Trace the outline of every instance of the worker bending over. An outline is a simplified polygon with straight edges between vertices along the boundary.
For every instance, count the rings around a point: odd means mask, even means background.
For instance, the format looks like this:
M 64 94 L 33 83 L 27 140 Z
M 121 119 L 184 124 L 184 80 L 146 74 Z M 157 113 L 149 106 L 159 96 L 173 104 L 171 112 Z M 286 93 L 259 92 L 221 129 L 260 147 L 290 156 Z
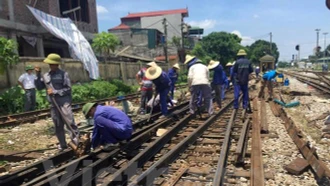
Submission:
M 233 68 L 233 75 L 235 80 L 234 85 L 234 109 L 238 109 L 239 107 L 239 99 L 240 93 L 242 90 L 243 96 L 243 109 L 247 109 L 249 110 L 246 111 L 251 112 L 248 108 L 249 104 L 249 97 L 248 90 L 249 76 L 253 71 L 253 69 L 249 60 L 244 57 L 248 54 L 246 54 L 245 50 L 241 49 L 238 53 L 237 56 L 237 60 Z
M 163 116 L 167 116 L 168 115 L 167 102 L 167 97 L 170 90 L 171 85 L 171 81 L 167 74 L 168 73 L 163 72 L 160 66 L 152 66 L 151 67 L 147 69 L 145 76 L 154 83 L 156 87 L 156 94 L 159 94 L 160 98 L 161 111 Z
M 58 68 L 61 61 L 61 57 L 57 54 L 49 54 L 44 61 L 45 63 L 49 64 L 50 71 L 46 73 L 41 78 L 41 73 L 40 68 L 36 68 L 37 74 L 37 78 L 35 81 L 36 86 L 38 90 L 42 89 L 47 88 L 47 97 L 51 104 L 51 116 L 53 121 L 55 125 L 55 132 L 60 144 L 58 149 L 63 150 L 67 148 L 67 144 L 65 138 L 65 134 L 64 127 L 65 121 L 70 126 L 70 130 L 68 130 L 70 134 L 70 138 L 75 145 L 78 145 L 79 139 L 79 132 L 74 120 L 73 114 L 71 106 L 72 102 L 71 86 L 71 82 L 68 73 Z M 59 111 L 55 104 L 57 104 L 60 110 Z M 51 95 L 54 99 L 50 99 Z M 61 113 L 63 114 L 63 119 L 61 114 Z M 54 104 L 53 100 L 56 102 Z
M 179 68 L 180 70 L 179 64 L 175 64 L 170 70 L 169 68 L 168 75 L 171 81 L 171 87 L 170 89 L 171 99 L 175 98 L 174 97 L 174 93 L 175 85 L 178 79 L 178 74 Z
M 145 114 L 146 110 L 146 103 L 151 99 L 153 90 L 152 83 L 152 81 L 146 78 L 145 73 L 148 67 L 155 65 L 157 64 L 153 62 L 149 63 L 147 63 L 146 66 L 141 69 L 140 70 L 136 75 L 136 79 L 137 81 L 140 86 L 141 95 L 140 106 L 140 114 Z
M 190 113 L 194 115 L 197 106 L 196 101 L 199 94 L 201 94 L 202 98 L 204 101 L 204 105 L 206 108 L 209 115 L 210 117 L 213 113 L 213 107 L 212 102 L 211 89 L 209 81 L 209 70 L 207 66 L 203 65 L 201 61 L 194 56 L 186 55 L 186 59 L 184 64 L 187 64 L 189 69 L 188 74 L 188 85 L 191 92 L 190 106 Z
M 213 88 L 215 91 L 215 100 L 218 106 L 217 108 L 216 106 L 216 110 L 220 110 L 221 106 L 222 88 L 224 83 L 223 74 L 223 68 L 219 61 L 215 61 L 211 60 L 209 63 L 208 68 L 209 70 L 213 70 L 214 71 L 212 84 Z
M 261 87 L 258 97 L 260 98 L 264 98 L 264 87 L 265 89 L 266 85 L 268 90 L 269 96 L 268 100 L 272 100 L 273 98 L 273 92 L 272 79 L 273 79 L 278 75 L 278 71 L 274 70 L 269 70 L 271 71 L 268 71 L 262 76 Z
M 129 117 L 125 113 L 118 109 L 111 106 L 102 106 L 95 103 L 88 103 L 83 106 L 82 111 L 86 118 L 93 118 L 94 126 L 92 136 L 92 148 L 94 149 L 100 145 L 103 145 L 103 150 L 107 151 L 112 149 L 116 145 L 113 145 L 121 141 L 129 139 L 131 137 L 133 130 L 132 123 Z

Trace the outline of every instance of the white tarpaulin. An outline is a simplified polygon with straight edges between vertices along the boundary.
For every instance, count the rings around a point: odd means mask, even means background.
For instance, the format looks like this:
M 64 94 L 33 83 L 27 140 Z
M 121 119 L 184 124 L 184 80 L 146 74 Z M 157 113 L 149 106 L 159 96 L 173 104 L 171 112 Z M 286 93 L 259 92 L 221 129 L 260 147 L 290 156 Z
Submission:
M 98 79 L 99 75 L 98 62 L 90 45 L 85 38 L 77 28 L 75 24 L 68 18 L 59 18 L 45 13 L 29 6 L 27 6 L 36 18 L 41 24 L 42 26 L 55 36 L 66 41 L 69 45 L 70 53 L 72 58 L 78 59 L 83 62 L 85 68 L 89 73 L 90 78 L 94 79 Z

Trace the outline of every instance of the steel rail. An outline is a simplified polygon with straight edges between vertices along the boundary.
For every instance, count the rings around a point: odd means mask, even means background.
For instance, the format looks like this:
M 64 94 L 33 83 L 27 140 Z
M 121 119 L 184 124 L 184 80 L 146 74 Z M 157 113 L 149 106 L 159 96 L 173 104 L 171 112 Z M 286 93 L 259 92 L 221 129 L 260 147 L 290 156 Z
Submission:
M 115 185 L 125 182 L 134 174 L 137 168 L 139 168 L 160 150 L 163 146 L 165 144 L 182 128 L 183 128 L 186 123 L 192 118 L 188 115 L 183 118 L 179 121 L 168 131 L 166 133 L 151 144 L 147 145 L 149 146 L 141 152 L 128 162 L 127 165 L 123 167 L 117 171 L 113 174 L 112 174 L 110 178 L 105 178 L 105 180 L 111 182 Z M 95 167 L 101 164 L 105 167 L 103 160 L 92 164 L 88 166 L 88 168 L 68 179 L 67 181 L 61 182 L 61 184 L 78 185 L 87 185 L 97 177 L 99 176 L 96 171 L 94 171 Z M 93 170 L 92 179 L 88 182 L 82 179 L 84 175 L 88 174 L 88 170 Z M 164 127 L 164 124 L 160 124 L 163 126 L 157 126 L 153 127 L 152 131 L 156 131 L 159 127 Z M 179 112 L 184 112 L 188 111 L 188 106 Z M 136 145 L 131 145 L 134 147 L 138 147 L 137 143 Z
M 19 125 L 28 122 L 32 122 L 37 120 L 46 118 L 50 116 L 50 109 L 40 109 L 42 110 L 38 110 L 9 115 L 0 116 L 0 127 L 5 127 Z M 99 104 L 103 104 L 107 101 L 112 101 L 119 102 L 123 100 L 129 100 L 137 98 L 140 96 L 140 92 L 136 93 L 125 95 L 123 99 L 117 97 L 119 96 L 116 96 L 108 98 L 101 99 L 93 101 L 99 103 Z M 86 101 L 88 102 L 84 102 L 73 104 L 71 109 L 75 112 L 82 110 L 82 106 L 91 101 Z M 188 85 L 179 85 L 175 88 L 183 88 L 187 86 Z
M 82 171 L 79 170 L 85 159 L 90 159 L 86 154 L 86 158 L 78 160 L 75 160 L 61 167 L 57 170 L 52 171 L 41 176 L 35 179 L 30 182 L 22 185 L 25 186 L 32 186 L 47 185 L 50 183 L 54 183 L 62 185 L 66 185 L 68 184 L 73 185 L 77 185 L 90 184 L 93 179 L 88 180 L 88 181 L 84 179 L 84 176 L 89 175 L 93 176 L 91 178 L 95 177 L 100 171 L 110 165 L 115 163 L 114 157 L 120 154 L 122 151 L 127 152 L 140 146 L 153 137 L 156 132 L 158 128 L 162 128 L 167 126 L 172 123 L 172 119 L 170 118 L 164 120 L 148 130 L 132 139 L 127 144 L 122 147 L 116 149 L 109 153 L 105 153 L 100 150 L 96 153 L 99 158 L 93 158 L 91 164 L 87 165 L 88 166 L 83 167 Z M 188 106 L 187 106 L 180 110 L 180 113 L 175 114 L 185 114 L 188 110 Z M 74 169 L 78 170 L 78 173 L 69 169 L 74 167 L 79 162 L 78 167 Z
M 71 160 L 75 153 L 71 150 L 67 150 L 65 151 L 60 153 L 49 158 L 35 163 L 24 168 L 0 177 L 0 185 L 5 184 L 18 185 L 22 184 L 25 180 L 29 180 L 43 174 L 47 171 L 44 167 L 44 166 L 47 161 L 51 161 L 53 163 L 54 167 L 58 166 L 69 160 Z M 142 127 L 145 129 L 141 129 L 133 134 L 133 137 L 140 135 L 142 133 L 146 130 L 151 129 L 149 128 L 157 124 L 158 123 L 149 125 L 148 124 L 152 123 L 161 116 L 161 113 L 157 113 L 152 116 L 152 120 L 149 122 L 145 119 L 136 123 L 133 124 L 134 131 Z M 170 112 L 174 112 L 176 110 L 184 108 L 188 103 L 189 102 L 185 102 L 169 110 Z
M 159 176 L 166 171 L 169 164 L 175 160 L 177 156 L 188 148 L 188 146 L 196 141 L 198 137 L 202 135 L 207 129 L 215 120 L 232 106 L 233 102 L 233 99 L 231 102 L 224 107 L 217 113 L 214 115 L 210 117 L 201 125 L 182 141 L 178 144 L 171 150 L 163 156 L 156 162 L 150 167 L 140 175 L 131 180 L 129 185 L 131 186 L 140 185 L 149 185 L 153 184 L 154 179 Z
M 232 114 L 227 127 L 224 140 L 222 145 L 220 154 L 217 165 L 217 170 L 214 176 L 213 182 L 213 186 L 218 186 L 222 185 L 225 171 L 226 161 L 227 161 L 230 144 L 232 130 L 235 120 L 237 112 L 237 111 L 235 108 L 232 112 Z

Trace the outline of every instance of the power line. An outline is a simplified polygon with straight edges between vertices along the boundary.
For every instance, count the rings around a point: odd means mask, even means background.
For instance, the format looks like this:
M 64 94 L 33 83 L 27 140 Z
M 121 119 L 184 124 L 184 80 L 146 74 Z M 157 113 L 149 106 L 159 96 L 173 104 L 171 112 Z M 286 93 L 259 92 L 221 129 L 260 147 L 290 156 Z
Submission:
M 170 23 L 168 24 L 180 35 L 182 34 L 169 22 L 166 23 Z

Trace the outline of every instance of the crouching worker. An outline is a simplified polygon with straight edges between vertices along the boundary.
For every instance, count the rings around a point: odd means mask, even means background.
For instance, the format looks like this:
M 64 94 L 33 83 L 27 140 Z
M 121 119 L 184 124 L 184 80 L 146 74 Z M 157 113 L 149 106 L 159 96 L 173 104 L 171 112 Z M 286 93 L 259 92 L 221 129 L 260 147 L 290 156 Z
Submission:
M 110 151 L 116 147 L 114 144 L 124 140 L 128 140 L 131 136 L 133 131 L 132 123 L 129 117 L 123 112 L 113 107 L 109 106 L 102 106 L 95 103 L 88 103 L 83 106 L 82 111 L 86 118 L 93 118 L 94 123 L 94 127 L 92 137 L 92 148 L 94 149 L 100 145 L 103 145 L 103 151 Z

